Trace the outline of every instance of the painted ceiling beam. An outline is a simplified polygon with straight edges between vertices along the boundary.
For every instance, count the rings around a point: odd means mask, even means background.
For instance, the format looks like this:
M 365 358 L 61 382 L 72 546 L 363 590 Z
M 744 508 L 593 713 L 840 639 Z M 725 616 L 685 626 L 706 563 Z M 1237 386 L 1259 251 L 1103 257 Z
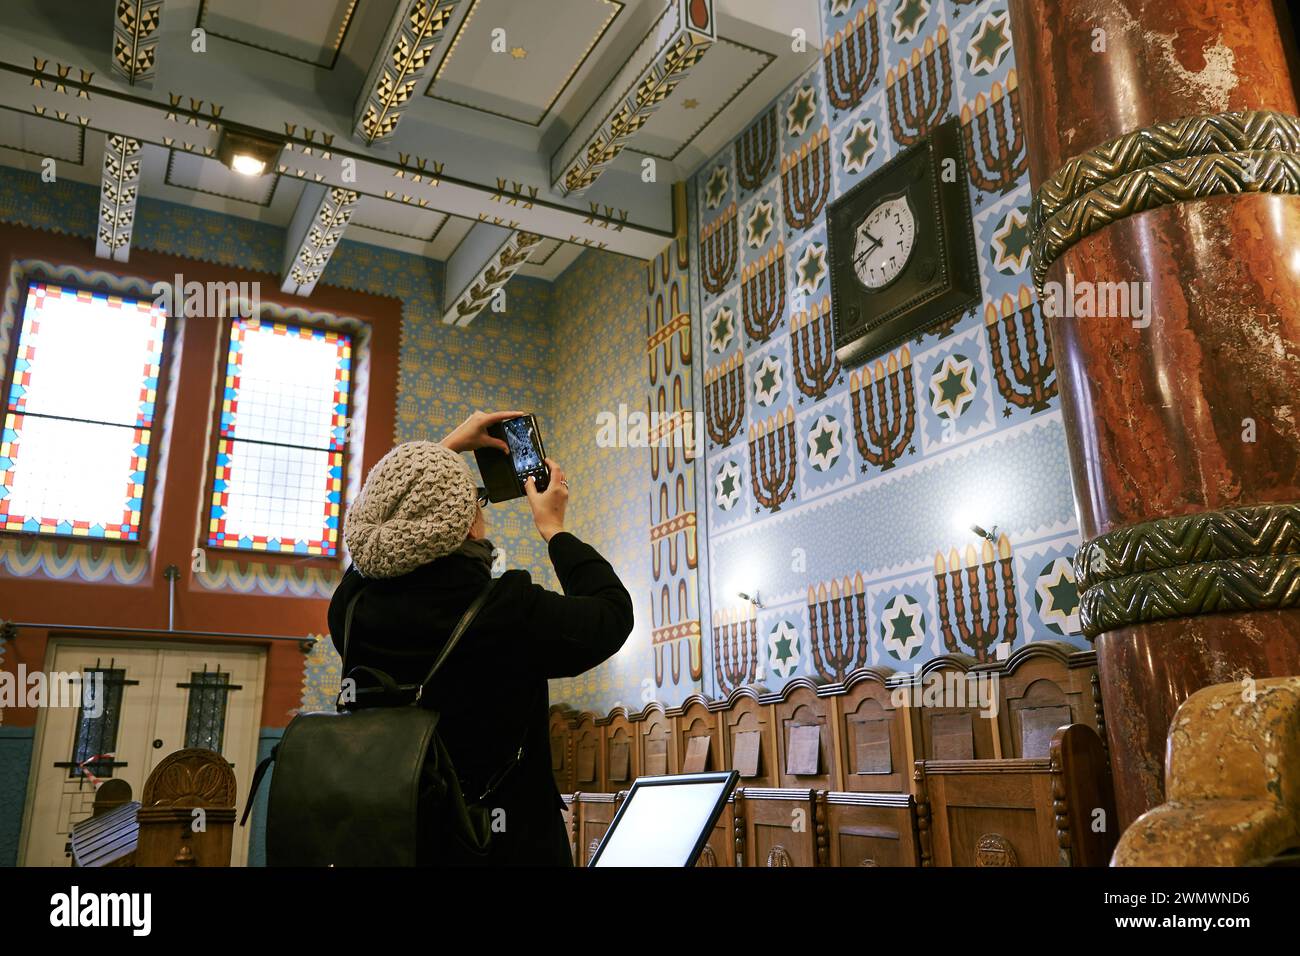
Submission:
M 437 157 L 398 152 L 394 158 L 339 146 L 333 133 L 285 122 L 283 130 L 257 130 L 286 144 L 274 171 L 288 177 L 365 194 L 381 199 L 521 230 L 588 247 L 599 248 L 642 259 L 653 259 L 672 238 L 667 185 L 653 184 L 646 189 L 663 191 L 663 223 L 636 222 L 629 210 L 590 198 L 569 202 L 557 199 L 544 184 L 497 178 L 491 185 L 451 173 Z M 240 119 L 226 115 L 223 105 L 173 91 L 162 103 L 93 82 L 94 72 L 36 57 L 33 66 L 0 61 L 0 105 L 71 124 L 92 124 L 95 128 L 116 130 L 139 141 L 215 158 L 223 122 Z M 641 202 L 646 215 L 658 215 L 658 202 Z
M 133 85 L 151 86 L 156 74 L 156 57 L 160 24 L 164 0 L 115 0 L 114 9 L 112 66 L 114 72 Z
M 120 262 L 128 262 L 136 209 L 139 196 L 139 182 L 142 163 L 142 144 L 137 140 L 118 134 L 109 134 L 106 139 L 101 178 L 101 191 L 96 242 L 96 256 Z
M 287 232 L 280 290 L 287 293 L 308 296 L 313 291 L 351 219 L 359 197 L 355 191 L 309 183 L 300 198 Z
M 466 326 L 486 307 L 527 259 L 541 239 L 538 235 L 479 221 L 447 261 L 444 273 L 444 300 L 443 323 L 460 326 Z
M 579 193 L 591 186 L 623 149 L 629 145 L 652 115 L 670 98 L 682 79 L 697 65 L 717 39 L 713 0 L 671 0 L 653 27 L 604 92 L 586 112 L 551 158 L 552 187 L 567 195 Z
M 392 135 L 405 110 L 417 92 L 433 61 L 433 52 L 447 32 L 446 28 L 461 0 L 399 0 L 398 6 L 362 88 L 354 112 L 354 137 L 367 145 Z

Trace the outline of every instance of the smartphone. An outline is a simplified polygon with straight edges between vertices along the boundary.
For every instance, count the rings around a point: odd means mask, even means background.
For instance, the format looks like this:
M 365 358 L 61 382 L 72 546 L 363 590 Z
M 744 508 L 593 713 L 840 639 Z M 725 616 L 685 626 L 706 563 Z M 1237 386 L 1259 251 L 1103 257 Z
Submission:
M 525 482 L 530 476 L 535 479 L 538 490 L 544 491 L 549 485 L 549 470 L 544 462 L 545 452 L 536 417 L 530 414 L 496 423 L 488 428 L 488 434 L 505 441 L 509 449 L 508 454 L 494 448 L 476 449 L 475 455 L 490 501 L 497 502 L 509 500 L 525 495 Z

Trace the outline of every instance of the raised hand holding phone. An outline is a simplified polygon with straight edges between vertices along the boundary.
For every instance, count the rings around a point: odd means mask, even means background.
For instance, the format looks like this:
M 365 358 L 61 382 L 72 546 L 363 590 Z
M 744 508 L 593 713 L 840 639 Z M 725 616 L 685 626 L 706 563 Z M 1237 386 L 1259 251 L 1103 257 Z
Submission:
M 476 410 L 442 440 L 441 444 L 456 452 L 472 451 L 482 448 L 495 448 L 506 453 L 510 451 L 505 441 L 489 433 L 490 429 L 502 422 L 522 416 L 526 413 L 519 411 L 508 411 L 486 412 Z
M 552 536 L 564 530 L 564 522 L 569 492 L 568 483 L 563 471 L 551 458 L 544 459 L 550 474 L 550 484 L 544 491 L 538 489 L 536 480 L 530 475 L 525 482 L 525 490 L 537 529 L 543 540 L 549 542 Z

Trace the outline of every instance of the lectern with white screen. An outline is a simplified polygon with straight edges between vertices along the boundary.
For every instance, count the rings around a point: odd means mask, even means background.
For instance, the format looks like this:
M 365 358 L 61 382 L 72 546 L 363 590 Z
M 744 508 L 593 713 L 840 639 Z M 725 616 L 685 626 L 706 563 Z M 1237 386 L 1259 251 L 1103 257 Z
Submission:
M 722 772 L 645 777 L 637 779 L 589 863 L 593 867 L 693 867 L 739 778 L 738 771 Z

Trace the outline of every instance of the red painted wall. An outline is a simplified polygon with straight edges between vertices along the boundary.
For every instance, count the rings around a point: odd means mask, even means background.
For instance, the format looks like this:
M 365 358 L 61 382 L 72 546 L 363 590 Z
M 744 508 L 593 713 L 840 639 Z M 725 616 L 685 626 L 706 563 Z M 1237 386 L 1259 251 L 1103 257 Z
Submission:
M 175 380 L 173 407 L 159 409 L 163 419 L 170 417 L 168 470 L 160 488 L 156 471 L 151 473 L 145 519 L 149 524 L 151 509 L 162 508 L 156 537 L 138 544 L 65 542 L 69 548 L 147 548 L 150 567 L 143 581 L 136 585 L 13 577 L 0 571 L 0 619 L 11 621 L 166 629 L 168 620 L 168 584 L 162 573 L 172 563 L 182 570 L 176 586 L 175 629 L 298 636 L 326 633 L 327 599 L 211 591 L 194 584 L 190 571 L 192 550 L 200 544 L 200 523 L 207 523 L 207 453 L 213 426 L 214 370 L 221 344 L 222 320 L 206 317 L 172 318 L 169 327 L 170 351 L 160 389 L 160 400 Z M 187 282 L 260 282 L 261 301 L 354 317 L 371 325 L 368 405 L 362 454 L 363 474 L 391 447 L 395 423 L 401 317 L 401 300 L 319 285 L 308 299 L 280 293 L 278 277 L 136 249 L 125 265 L 95 258 L 86 240 L 0 224 L 0 275 L 7 277 L 14 259 L 39 259 L 55 265 L 73 265 L 153 282 L 169 281 L 179 272 Z M 262 727 L 283 727 L 299 705 L 304 655 L 295 641 L 252 641 L 268 648 Z M 14 672 L 21 663 L 30 671 L 43 668 L 48 631 L 24 629 L 5 647 L 3 668 Z M 236 559 L 244 569 L 251 562 L 301 564 L 305 559 L 211 549 L 208 560 Z M 6 726 L 34 726 L 36 710 L 19 708 L 4 711 Z M 326 568 L 339 563 L 307 558 Z M 151 467 L 155 469 L 160 449 L 153 449 Z M 6 390 L 10 356 L 5 356 Z

